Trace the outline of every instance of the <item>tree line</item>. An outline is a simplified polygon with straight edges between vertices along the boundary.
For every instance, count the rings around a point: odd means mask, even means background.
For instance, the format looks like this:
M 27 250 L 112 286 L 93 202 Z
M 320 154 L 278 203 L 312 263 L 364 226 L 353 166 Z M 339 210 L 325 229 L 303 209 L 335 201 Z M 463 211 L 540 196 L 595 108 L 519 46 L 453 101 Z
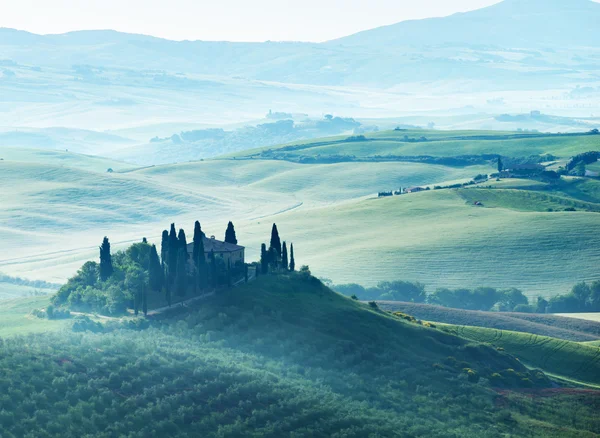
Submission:
M 562 295 L 558 295 L 548 299 L 541 296 L 532 301 L 520 290 L 515 288 L 499 289 L 488 287 L 481 287 L 472 289 L 464 288 L 451 289 L 447 288 L 439 288 L 431 293 L 427 293 L 423 284 L 402 281 L 380 282 L 376 287 L 366 287 L 356 284 L 333 285 L 329 280 L 323 279 L 334 290 L 347 296 L 351 296 L 364 301 L 396 301 L 429 304 L 452 308 L 470 310 L 533 313 L 565 313 L 600 312 L 600 280 L 589 284 L 584 282 L 575 285 L 570 293 Z
M 200 222 L 195 222 L 191 256 L 188 252 L 188 245 L 185 230 L 180 228 L 177 233 L 175 223 L 171 224 L 170 230 L 163 230 L 160 247 L 160 257 L 156 245 L 148 243 L 145 237 L 141 243 L 135 243 L 125 250 L 112 254 L 110 240 L 105 236 L 100 247 L 99 262 L 87 262 L 58 292 L 52 299 L 54 306 L 67 306 L 73 309 L 114 314 L 124 313 L 130 307 L 136 315 L 140 312 L 147 313 L 150 300 L 154 306 L 163 303 L 170 306 L 176 297 L 180 299 L 191 293 L 198 294 L 208 289 L 223 285 L 231 284 L 232 278 L 245 272 L 245 266 L 241 263 L 234 264 L 216 256 L 213 250 L 206 254 L 204 246 L 205 234 L 202 230 Z M 238 244 L 234 224 L 229 221 L 225 234 L 225 243 Z
M 281 241 L 278 230 L 277 225 L 273 223 L 271 234 L 270 244 L 268 250 L 265 242 L 261 246 L 261 255 L 259 268 L 257 265 L 257 274 L 267 275 L 270 272 L 293 272 L 296 268 L 293 243 L 290 244 L 289 254 L 286 241 Z

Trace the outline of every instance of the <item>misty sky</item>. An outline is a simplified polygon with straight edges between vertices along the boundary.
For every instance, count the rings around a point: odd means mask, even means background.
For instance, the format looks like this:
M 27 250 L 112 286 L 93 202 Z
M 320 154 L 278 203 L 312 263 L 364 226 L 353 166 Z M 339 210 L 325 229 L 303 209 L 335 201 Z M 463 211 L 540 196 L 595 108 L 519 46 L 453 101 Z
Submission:
M 89 29 L 114 29 L 127 32 L 148 34 L 176 40 L 189 39 L 244 41 L 286 40 L 321 41 L 343 36 L 359 31 L 408 19 L 449 15 L 456 12 L 471 10 L 496 3 L 500 0 L 306 0 L 299 1 L 271 0 L 102 0 L 0 0 L 0 26 L 26 30 L 37 33 L 61 33 L 74 30 Z

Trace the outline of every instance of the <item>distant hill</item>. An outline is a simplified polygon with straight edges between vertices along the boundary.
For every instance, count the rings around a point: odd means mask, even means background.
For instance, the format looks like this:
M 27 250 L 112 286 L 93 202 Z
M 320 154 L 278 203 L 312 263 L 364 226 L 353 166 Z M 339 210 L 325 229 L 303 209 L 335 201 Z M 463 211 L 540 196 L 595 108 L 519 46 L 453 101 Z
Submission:
M 332 41 L 328 45 L 367 47 L 371 49 L 392 50 L 401 47 L 446 46 L 492 47 L 522 49 L 541 49 L 554 50 L 558 48 L 597 48 L 600 44 L 600 33 L 597 26 L 600 21 L 600 4 L 589 0 L 505 0 L 494 5 L 481 9 L 464 13 L 458 13 L 448 17 L 413 20 L 365 31 Z M 534 52 L 528 56 L 537 56 Z
M 491 7 L 447 17 L 408 21 L 367 31 L 322 44 L 290 42 L 243 43 L 190 41 L 177 42 L 148 36 L 128 34 L 111 31 L 84 31 L 42 36 L 9 29 L 0 29 L 0 57 L 19 63 L 63 67 L 77 64 L 135 69 L 139 68 L 227 76 L 243 76 L 248 78 L 291 83 L 325 85 L 366 85 L 379 88 L 406 82 L 468 80 L 488 83 L 483 88 L 503 89 L 526 86 L 537 89 L 573 81 L 568 75 L 597 69 L 600 40 L 597 24 L 600 20 L 600 5 L 588 0 L 506 0 Z M 522 68 L 531 69 L 523 76 Z

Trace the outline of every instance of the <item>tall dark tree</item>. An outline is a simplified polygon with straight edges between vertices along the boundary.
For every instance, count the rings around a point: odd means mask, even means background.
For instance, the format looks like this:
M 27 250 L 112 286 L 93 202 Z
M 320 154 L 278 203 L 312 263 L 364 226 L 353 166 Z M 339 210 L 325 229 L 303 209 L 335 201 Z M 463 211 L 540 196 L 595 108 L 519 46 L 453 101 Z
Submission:
M 169 240 L 169 233 L 166 229 L 162 232 L 161 247 L 161 253 L 160 257 L 162 263 L 168 263 Z
M 186 267 L 187 263 L 187 252 L 181 247 L 178 254 L 177 262 L 176 266 L 175 289 L 178 296 L 185 296 L 187 288 L 187 271 Z
M 149 284 L 150 288 L 153 292 L 157 292 L 161 291 L 164 283 L 164 275 L 162 266 L 158 256 L 157 250 L 155 245 L 152 245 L 150 254 L 149 269 L 148 267 L 149 275 Z
M 168 256 L 168 261 L 167 266 L 169 282 L 170 284 L 174 283 L 175 279 L 179 249 L 179 243 L 176 232 L 175 228 L 175 224 L 171 224 L 171 227 L 169 235 Z
M 103 242 L 99 249 L 100 249 L 100 267 L 99 271 L 101 281 L 106 281 L 113 273 L 112 257 L 111 255 L 109 239 L 106 237 L 104 237 Z
M 143 292 L 142 301 L 142 309 L 144 316 L 147 316 L 148 311 L 147 300 L 147 288 L 144 288 Z
M 196 266 L 198 267 L 200 263 L 204 262 L 204 244 L 203 240 L 204 234 L 202 231 L 200 222 L 196 221 L 195 223 L 193 239 L 193 260 Z M 201 260 L 200 255 L 203 255 Z
M 282 250 L 281 265 L 282 269 L 283 269 L 287 271 L 289 267 L 288 256 L 287 246 L 285 240 L 282 245 Z
M 237 241 L 235 229 L 233 223 L 230 221 L 228 224 L 225 234 L 225 242 L 237 245 L 238 241 Z
M 262 274 L 266 274 L 268 273 L 269 261 L 269 255 L 266 248 L 266 244 L 263 243 L 261 246 L 261 257 L 260 261 L 261 265 L 261 272 Z
M 504 166 L 502 160 L 502 159 L 499 155 L 497 166 L 498 172 L 502 172 L 504 170 Z
M 210 266 L 210 272 L 211 270 L 210 278 L 210 282 L 214 288 L 218 285 L 218 274 L 216 260 L 214 252 L 214 250 L 211 250 L 209 254 Z
M 271 248 L 269 252 L 268 258 L 269 260 L 272 271 L 276 271 L 279 267 L 280 263 L 281 260 L 277 251 L 275 248 Z
M 193 261 L 196 268 L 195 275 L 196 276 L 194 286 L 196 293 L 199 289 L 203 289 L 207 283 L 206 278 L 207 274 L 204 243 L 204 234 L 201 229 L 200 221 L 196 221 L 195 223 L 193 243 Z
M 179 248 L 184 250 L 186 256 L 186 260 L 188 258 L 187 247 L 187 241 L 184 229 L 180 229 L 178 234 Z
M 279 235 L 278 230 L 276 224 L 273 224 L 269 249 L 275 249 L 279 258 L 281 257 L 282 249 L 281 241 Z
M 290 271 L 294 271 L 295 270 L 295 266 L 294 251 L 293 243 L 291 244 L 290 245 L 290 258 L 289 269 Z

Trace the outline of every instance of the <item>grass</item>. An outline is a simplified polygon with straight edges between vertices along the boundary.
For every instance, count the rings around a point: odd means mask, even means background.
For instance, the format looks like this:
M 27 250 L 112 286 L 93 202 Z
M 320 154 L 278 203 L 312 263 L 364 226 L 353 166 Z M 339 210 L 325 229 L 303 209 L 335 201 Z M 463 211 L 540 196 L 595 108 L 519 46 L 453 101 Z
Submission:
M 438 287 L 514 287 L 522 289 L 531 297 L 568 292 L 576 282 L 598 279 L 597 260 L 600 241 L 600 222 L 596 213 L 580 212 L 524 212 L 505 209 L 488 209 L 467 205 L 458 191 L 439 190 L 383 199 L 365 199 L 325 208 L 302 209 L 281 214 L 276 219 L 281 234 L 285 240 L 294 242 L 298 260 L 311 266 L 317 274 L 331 279 L 337 284 L 353 282 L 368 286 L 384 280 L 398 279 L 423 282 L 431 292 Z M 268 236 L 269 221 L 243 222 L 244 241 L 260 242 Z
M 489 208 L 506 208 L 521 211 L 535 211 L 539 212 L 550 211 L 562 211 L 567 208 L 574 208 L 577 210 L 600 212 L 600 204 L 575 200 L 575 199 L 564 196 L 560 196 L 543 192 L 528 190 L 498 189 L 474 188 L 459 190 L 460 195 L 470 204 L 478 201 L 483 203 L 484 207 Z
M 398 302 L 383 301 L 378 303 L 381 308 L 394 312 L 400 312 L 411 315 L 422 320 L 457 325 L 467 325 L 494 329 L 514 331 L 552 337 L 577 342 L 600 340 L 600 323 L 572 318 L 567 318 L 551 315 L 534 315 L 514 313 L 486 312 L 447 308 L 433 305 Z
M 522 157 L 533 155 L 551 154 L 561 157 L 568 157 L 598 148 L 598 137 L 587 135 L 571 135 L 519 134 L 506 132 L 482 131 L 446 131 L 410 130 L 408 131 L 387 131 L 366 134 L 367 141 L 355 141 L 349 142 L 342 136 L 293 143 L 279 147 L 254 149 L 229 155 L 238 157 L 249 156 L 267 151 L 273 154 L 285 153 L 287 157 L 313 156 L 352 155 L 359 158 L 376 155 L 414 156 L 425 155 L 447 157 L 462 155 L 498 154 L 507 156 Z M 429 141 L 423 142 L 405 142 L 403 137 L 415 138 L 426 137 Z
M 0 301 L 4 299 L 22 297 L 30 295 L 35 295 L 52 293 L 55 291 L 48 289 L 38 288 L 30 286 L 15 284 L 4 282 L 0 282 Z
M 600 322 L 600 313 L 571 313 L 569 314 L 557 314 L 558 316 L 562 316 L 572 318 L 581 319 L 589 321 Z
M 465 338 L 484 343 L 503 349 L 509 353 L 514 355 L 525 363 L 532 367 L 538 368 L 553 374 L 593 385 L 600 385 L 600 348 L 575 342 L 530 334 L 510 331 L 467 326 L 446 326 L 449 332 Z
M 17 298 L 16 299 L 0 300 L 0 338 L 4 337 L 11 336 L 35 333 L 42 333 L 61 330 L 69 326 L 69 322 L 65 320 L 57 321 L 53 321 L 39 318 L 29 315 L 32 310 L 46 307 L 50 302 L 50 296 L 41 296 L 39 297 Z

